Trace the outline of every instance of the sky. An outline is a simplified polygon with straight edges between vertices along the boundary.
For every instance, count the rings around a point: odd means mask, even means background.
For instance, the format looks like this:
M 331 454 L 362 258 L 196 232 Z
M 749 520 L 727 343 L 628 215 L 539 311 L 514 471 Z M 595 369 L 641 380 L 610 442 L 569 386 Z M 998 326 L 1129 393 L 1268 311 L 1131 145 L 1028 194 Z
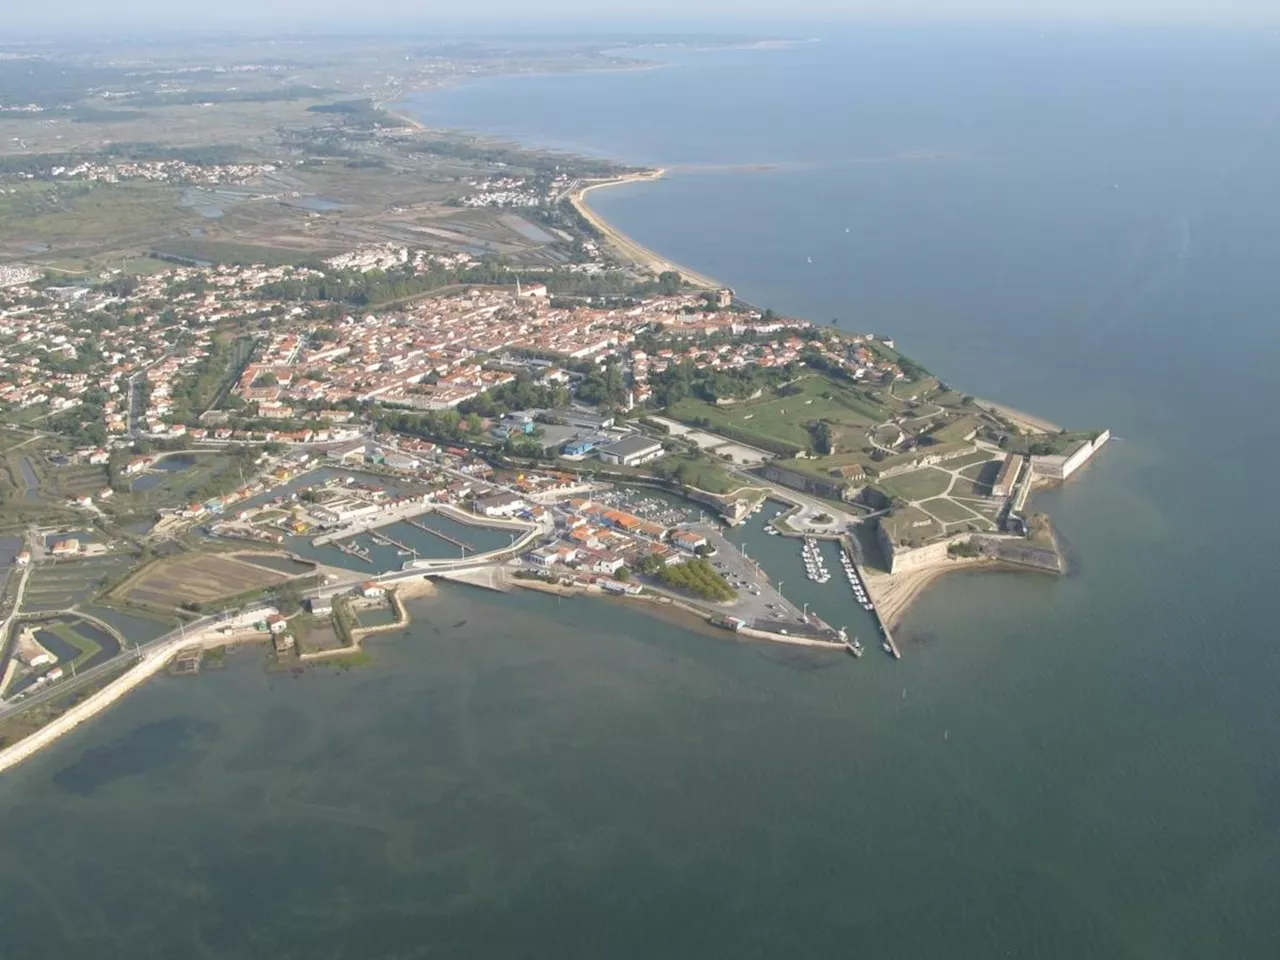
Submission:
M 1213 22 L 1228 25 L 1271 21 L 1280 26 L 1280 0 L 489 0 L 464 6 L 453 0 L 288 0 L 220 0 L 216 3 L 185 4 L 168 0 L 59 0 L 57 4 L 6 3 L 5 26 L 78 33 L 102 27 L 181 29 L 215 26 L 255 31 L 289 25 L 322 29 L 325 24 L 367 24 L 371 32 L 398 26 L 458 25 L 464 15 L 468 26 L 489 24 L 510 29 L 553 23 L 562 28 L 567 20 L 584 25 L 613 24 L 631 29 L 663 29 L 683 22 L 702 29 L 742 30 L 763 21 L 775 26 L 797 21 L 848 21 L 863 18 L 902 20 L 1032 19 L 1072 21 L 1091 20 L 1157 23 Z

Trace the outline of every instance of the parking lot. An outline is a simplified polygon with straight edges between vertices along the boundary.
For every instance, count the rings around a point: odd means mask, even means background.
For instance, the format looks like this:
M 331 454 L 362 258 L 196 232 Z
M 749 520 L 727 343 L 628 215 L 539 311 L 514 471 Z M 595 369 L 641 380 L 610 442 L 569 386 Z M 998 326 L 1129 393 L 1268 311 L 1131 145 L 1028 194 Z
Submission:
M 801 610 L 780 595 L 754 562 L 745 557 L 740 550 L 721 535 L 718 528 L 707 523 L 695 527 L 717 551 L 711 559 L 717 570 L 738 590 L 739 600 L 731 606 L 730 614 L 745 620 L 762 629 L 786 629 L 794 631 L 804 623 Z

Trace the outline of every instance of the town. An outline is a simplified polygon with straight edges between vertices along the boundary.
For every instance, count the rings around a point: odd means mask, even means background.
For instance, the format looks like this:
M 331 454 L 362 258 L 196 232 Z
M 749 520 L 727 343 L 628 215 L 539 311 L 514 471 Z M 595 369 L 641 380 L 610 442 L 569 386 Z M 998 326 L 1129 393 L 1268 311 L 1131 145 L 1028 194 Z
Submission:
M 0 294 L 0 399 L 5 411 L 6 502 L 22 526 L 4 590 L 5 644 L 0 661 L 0 729 L 10 716 L 33 747 L 81 714 L 62 690 L 106 699 L 165 662 L 194 673 L 209 652 L 268 636 L 281 665 L 362 654 L 362 639 L 408 621 L 406 601 L 442 579 L 488 589 L 593 594 L 659 605 L 752 639 L 863 655 L 859 632 L 899 658 L 893 630 L 922 585 L 947 570 L 991 563 L 1061 573 L 1064 566 L 1048 519 L 1027 510 L 1034 487 L 1067 479 L 1104 444 L 1107 432 L 1069 433 L 958 392 L 901 353 L 891 337 L 819 326 L 743 303 L 732 290 L 695 288 L 666 275 L 621 295 L 564 295 L 557 277 L 504 272 L 471 255 L 375 243 L 305 266 L 157 264 L 153 270 L 70 284 L 38 271 L 13 271 Z M 792 538 L 814 594 L 784 594 L 772 553 L 752 559 L 736 528 Z M 827 587 L 829 562 L 842 565 L 852 594 Z

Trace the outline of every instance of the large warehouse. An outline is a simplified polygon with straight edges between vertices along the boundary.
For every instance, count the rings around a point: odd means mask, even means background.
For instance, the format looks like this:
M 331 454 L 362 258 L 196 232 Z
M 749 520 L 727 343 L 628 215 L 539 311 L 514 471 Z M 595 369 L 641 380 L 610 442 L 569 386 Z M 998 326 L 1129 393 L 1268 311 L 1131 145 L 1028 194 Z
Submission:
M 664 449 L 661 443 L 644 436 L 638 435 L 628 437 L 603 447 L 597 451 L 600 459 L 608 463 L 626 466 L 637 466 L 657 459 L 663 455 Z

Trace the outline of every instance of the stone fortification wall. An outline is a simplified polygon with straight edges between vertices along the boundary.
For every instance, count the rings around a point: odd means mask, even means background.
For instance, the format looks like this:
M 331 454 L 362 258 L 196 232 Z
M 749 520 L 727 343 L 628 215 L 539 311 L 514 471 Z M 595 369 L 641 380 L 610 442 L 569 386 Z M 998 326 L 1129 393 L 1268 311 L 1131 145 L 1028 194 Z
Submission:
M 802 492 L 837 500 L 842 499 L 843 485 L 770 463 L 762 466 L 759 470 L 760 476 L 767 480 L 787 486 Z
M 916 548 L 904 548 L 893 544 L 888 536 L 881 530 L 878 537 L 890 574 L 899 574 L 937 565 L 951 559 L 949 551 L 953 545 L 972 545 L 985 557 L 1052 573 L 1065 572 L 1065 561 L 1055 546 L 1038 544 L 1017 536 L 1001 536 L 967 533 L 959 534 Z
M 1094 440 L 1084 442 L 1064 460 L 1058 457 L 1032 457 L 1032 466 L 1036 476 L 1048 479 L 1065 480 L 1103 447 L 1110 440 L 1110 430 L 1104 430 Z
M 974 535 L 971 540 L 983 555 L 993 559 L 1054 573 L 1065 573 L 1065 561 L 1056 547 L 1034 544 L 1020 537 L 1001 537 Z

